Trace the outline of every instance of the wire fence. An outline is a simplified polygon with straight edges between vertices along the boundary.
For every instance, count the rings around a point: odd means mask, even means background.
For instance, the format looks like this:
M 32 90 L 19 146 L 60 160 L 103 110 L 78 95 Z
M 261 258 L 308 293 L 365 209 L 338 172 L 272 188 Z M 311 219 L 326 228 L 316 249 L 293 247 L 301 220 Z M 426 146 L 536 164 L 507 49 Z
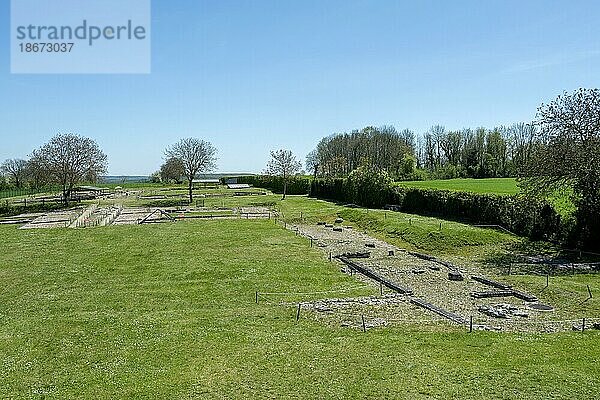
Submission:
M 319 310 L 314 306 L 317 302 L 331 300 L 326 298 L 296 300 L 303 296 L 348 293 L 367 288 L 363 285 L 334 290 L 307 292 L 255 292 L 255 303 L 260 304 L 294 307 L 296 322 L 308 315 L 312 318 L 333 320 L 343 325 L 361 328 L 365 331 L 378 326 L 405 325 L 432 326 L 445 327 L 452 326 L 459 327 L 470 332 L 479 330 L 515 332 L 550 333 L 556 332 L 600 330 L 600 317 L 564 318 L 560 319 L 540 318 L 536 319 L 519 317 L 501 318 L 484 318 L 479 314 L 466 317 L 464 323 L 457 323 L 433 314 L 430 318 L 398 316 L 389 311 L 378 311 L 372 307 L 364 311 L 348 310 L 342 307 Z M 285 298 L 294 297 L 294 302 Z M 407 297 L 409 296 L 398 295 L 394 297 Z M 352 299 L 345 299 L 350 303 Z
M 36 194 L 52 192 L 56 192 L 58 189 L 54 187 L 45 187 L 41 188 L 16 188 L 6 189 L 0 190 L 0 199 L 6 199 L 10 198 L 19 197 L 32 196 Z
M 486 318 L 475 309 L 473 315 L 463 315 L 464 323 L 458 324 L 442 317 L 432 314 L 430 318 L 398 316 L 388 311 L 378 311 L 371 308 L 363 311 L 348 310 L 338 307 L 326 312 L 317 311 L 310 305 L 323 299 L 305 298 L 310 296 L 343 293 L 349 293 L 353 290 L 370 287 L 363 285 L 362 286 L 333 290 L 309 292 L 255 292 L 256 302 L 262 302 L 272 305 L 297 305 L 296 316 L 297 320 L 306 313 L 310 313 L 316 318 L 345 319 L 353 322 L 350 326 L 361 327 L 365 330 L 377 326 L 393 325 L 446 326 L 459 326 L 469 331 L 477 330 L 550 333 L 573 330 L 578 331 L 587 331 L 593 329 L 600 329 L 600 318 L 593 317 L 593 311 L 586 317 L 584 309 L 579 319 L 579 312 L 565 318 L 557 315 L 554 319 L 541 315 L 524 318 L 513 316 L 505 319 Z M 292 229 L 299 223 L 316 219 L 321 219 L 324 214 L 314 214 L 300 213 L 290 218 L 289 214 L 280 213 L 274 222 L 285 228 Z M 588 284 L 577 282 L 571 282 L 570 287 L 576 286 L 587 290 L 588 298 L 573 299 L 571 306 L 581 305 L 592 298 L 592 291 Z M 316 239 L 303 233 L 311 242 Z M 347 325 L 349 321 L 341 322 Z M 548 284 L 552 287 L 552 281 Z M 548 285 L 540 291 L 548 288 Z M 546 276 L 546 286 L 548 281 Z
M 584 273 L 591 273 L 600 271 L 600 253 L 596 253 L 587 251 L 564 249 L 558 249 L 562 253 L 571 253 L 573 254 L 570 260 L 566 260 L 559 254 L 556 261 L 551 259 L 539 261 L 530 261 L 524 256 L 518 257 L 518 261 L 510 260 L 499 264 L 491 261 L 489 266 L 509 275 L 530 274 L 541 275 L 558 276 L 570 274 L 572 275 Z M 343 221 L 337 224 L 334 222 L 338 217 L 334 211 L 328 212 L 289 212 L 285 213 L 280 211 L 274 217 L 276 222 L 280 223 L 285 228 L 289 228 L 298 225 L 303 225 L 316 223 L 324 224 L 328 227 L 336 226 L 339 228 L 343 225 L 352 225 L 353 221 Z M 436 232 L 443 231 L 445 226 L 446 222 L 441 222 L 431 228 L 431 232 Z M 419 221 L 419 217 L 407 217 L 405 222 L 411 224 L 416 221 Z M 356 228 L 362 231 L 363 229 L 359 224 Z M 365 208 L 364 211 L 366 215 L 370 210 Z

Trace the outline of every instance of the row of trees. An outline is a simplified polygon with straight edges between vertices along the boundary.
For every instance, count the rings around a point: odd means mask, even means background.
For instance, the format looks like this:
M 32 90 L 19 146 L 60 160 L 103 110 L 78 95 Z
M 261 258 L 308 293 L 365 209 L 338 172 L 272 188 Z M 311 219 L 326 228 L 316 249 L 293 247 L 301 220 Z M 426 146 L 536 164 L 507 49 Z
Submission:
M 22 159 L 7 159 L 0 166 L 0 188 L 12 186 L 19 189 L 32 183 L 30 179 L 33 175 L 33 165 Z
M 406 152 L 389 158 L 381 146 L 385 146 L 384 142 L 373 139 L 381 136 L 359 132 L 337 135 L 323 139 L 307 161 L 315 167 L 315 174 L 326 178 L 347 177 L 347 186 L 355 198 L 369 205 L 369 196 L 379 185 L 385 187 L 391 178 L 403 177 L 395 166 L 414 155 L 418 166 L 428 171 L 430 176 L 438 178 L 473 177 L 496 177 L 517 176 L 526 200 L 531 204 L 544 200 L 560 191 L 572 192 L 571 199 L 576 208 L 574 215 L 563 219 L 563 224 L 570 224 L 568 243 L 587 248 L 600 249 L 600 89 L 580 89 L 572 93 L 565 93 L 550 103 L 541 105 L 533 122 L 488 130 L 483 128 L 448 131 L 443 126 L 434 126 L 417 141 L 414 147 L 410 146 L 410 140 L 406 140 Z M 412 137 L 406 134 L 400 134 L 388 127 L 386 131 L 398 141 Z M 367 127 L 366 132 L 383 131 Z M 361 153 L 362 159 L 352 157 Z M 328 167 L 333 163 L 335 168 Z
M 215 169 L 217 149 L 209 142 L 195 138 L 186 138 L 179 141 L 165 150 L 165 161 L 161 168 L 150 177 L 153 182 L 161 182 L 182 183 L 187 180 L 189 201 L 193 202 L 193 180 L 199 175 L 211 172 Z M 300 171 L 301 165 L 291 151 L 283 149 L 271 152 L 271 157 L 264 172 L 265 175 L 276 176 L 282 178 L 283 188 L 283 199 L 285 199 L 289 179 Z
M 28 159 L 12 159 L 6 160 L 0 165 L 0 170 L 8 183 L 19 189 L 26 187 L 37 189 L 50 185 L 57 185 L 61 187 L 63 200 L 67 202 L 75 186 L 82 181 L 89 182 L 95 182 L 107 169 L 107 157 L 102 151 L 96 142 L 91 139 L 73 134 L 58 134 L 47 143 L 32 152 Z
M 432 127 L 418 140 L 417 157 L 419 166 L 431 172 L 435 177 L 443 178 L 471 177 L 476 178 L 515 177 L 526 163 L 530 156 L 537 127 L 533 124 L 518 123 L 508 127 L 501 126 L 490 130 L 483 128 L 448 131 L 442 126 L 438 125 Z
M 318 144 L 315 150 L 308 154 L 306 161 L 306 168 L 316 177 L 335 177 L 346 176 L 361 165 L 367 164 L 386 171 L 395 176 L 399 176 L 412 173 L 414 169 L 415 133 L 407 129 L 399 133 L 393 126 L 374 127 L 370 126 L 360 130 L 355 130 L 349 133 L 336 134 L 323 138 Z
M 392 126 L 368 127 L 348 133 L 336 134 L 323 138 L 306 158 L 307 169 L 316 177 L 334 178 L 347 176 L 361 165 L 385 171 L 394 179 L 403 180 L 418 180 L 427 178 L 488 177 L 514 177 L 529 158 L 536 133 L 536 125 L 520 123 L 509 127 L 466 129 L 450 131 L 439 125 L 434 126 L 421 136 L 417 136 L 413 131 L 406 129 L 399 131 Z

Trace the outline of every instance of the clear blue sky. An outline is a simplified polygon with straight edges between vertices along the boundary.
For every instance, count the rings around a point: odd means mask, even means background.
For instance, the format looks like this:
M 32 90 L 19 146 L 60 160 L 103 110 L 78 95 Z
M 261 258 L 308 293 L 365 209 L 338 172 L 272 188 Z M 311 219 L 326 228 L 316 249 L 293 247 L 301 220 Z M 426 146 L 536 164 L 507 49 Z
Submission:
M 156 0 L 152 2 L 152 74 L 144 75 L 11 75 L 9 48 L 9 0 L 2 0 L 0 10 L 0 131 L 0 159 L 26 156 L 58 132 L 73 132 L 94 138 L 108 154 L 111 174 L 148 174 L 160 167 L 165 147 L 183 137 L 195 136 L 212 142 L 219 148 L 219 172 L 258 172 L 264 168 L 270 149 L 289 148 L 303 160 L 321 137 L 370 125 L 391 124 L 421 132 L 438 123 L 450 129 L 507 124 L 532 119 L 539 104 L 578 87 L 600 87 L 600 1 L 490 1 L 431 1 L 301 0 L 254 1 Z

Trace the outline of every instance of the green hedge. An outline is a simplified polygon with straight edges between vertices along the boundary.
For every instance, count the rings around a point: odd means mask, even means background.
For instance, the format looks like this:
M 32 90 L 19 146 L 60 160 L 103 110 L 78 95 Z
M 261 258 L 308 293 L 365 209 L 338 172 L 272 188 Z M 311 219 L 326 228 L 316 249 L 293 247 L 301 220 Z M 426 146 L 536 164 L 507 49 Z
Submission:
M 346 179 L 336 179 L 334 180 L 316 180 L 311 187 L 311 196 L 371 207 L 381 208 L 387 205 L 393 205 L 396 210 L 413 214 L 437 216 L 445 218 L 469 222 L 474 224 L 499 225 L 517 234 L 534 239 L 564 239 L 568 233 L 569 227 L 563 225 L 560 216 L 551 205 L 544 201 L 531 201 L 522 197 L 450 191 L 445 190 L 399 187 L 390 186 L 368 196 L 358 196 L 355 188 L 351 189 Z M 363 203 L 365 198 L 369 199 L 368 204 Z
M 258 175 L 246 176 L 237 177 L 237 182 L 249 184 L 255 187 L 268 189 L 276 193 L 283 193 L 283 178 L 278 176 Z M 310 188 L 310 178 L 302 177 L 291 177 L 288 181 L 286 194 L 293 195 L 304 195 L 309 194 Z

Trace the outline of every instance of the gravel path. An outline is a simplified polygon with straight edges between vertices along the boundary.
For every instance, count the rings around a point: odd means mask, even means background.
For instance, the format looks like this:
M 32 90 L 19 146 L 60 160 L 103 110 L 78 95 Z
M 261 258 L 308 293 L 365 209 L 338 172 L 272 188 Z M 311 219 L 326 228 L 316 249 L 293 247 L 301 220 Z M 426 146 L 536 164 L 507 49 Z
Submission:
M 529 308 L 529 304 L 515 297 L 471 298 L 471 292 L 487 292 L 499 290 L 470 279 L 471 275 L 485 275 L 486 271 L 472 263 L 468 265 L 454 265 L 465 279 L 461 281 L 448 280 L 448 272 L 452 269 L 437 262 L 420 259 L 404 250 L 349 227 L 317 225 L 288 225 L 287 228 L 313 240 L 313 245 L 322 251 L 325 257 L 331 257 L 335 263 L 335 256 L 348 253 L 370 252 L 370 258 L 355 258 L 354 261 L 403 286 L 413 289 L 413 296 L 463 317 L 467 321 L 473 316 L 474 329 L 513 331 L 535 331 L 552 332 L 571 329 L 573 321 L 551 322 L 558 319 L 556 312 L 535 311 Z M 380 326 L 398 323 L 415 323 L 420 325 L 429 322 L 441 322 L 452 323 L 432 312 L 409 303 L 408 298 L 403 295 L 391 295 L 391 297 L 358 299 L 332 299 L 303 303 L 303 307 L 315 313 L 319 319 L 350 326 L 357 326 L 357 318 L 362 326 L 361 315 L 367 315 L 367 321 L 378 321 L 371 326 Z M 373 281 L 359 274 L 353 276 L 362 281 Z M 340 271 L 348 273 L 349 269 L 340 262 Z M 497 312 L 503 317 L 492 316 Z M 390 294 L 390 290 L 386 289 L 383 293 Z

